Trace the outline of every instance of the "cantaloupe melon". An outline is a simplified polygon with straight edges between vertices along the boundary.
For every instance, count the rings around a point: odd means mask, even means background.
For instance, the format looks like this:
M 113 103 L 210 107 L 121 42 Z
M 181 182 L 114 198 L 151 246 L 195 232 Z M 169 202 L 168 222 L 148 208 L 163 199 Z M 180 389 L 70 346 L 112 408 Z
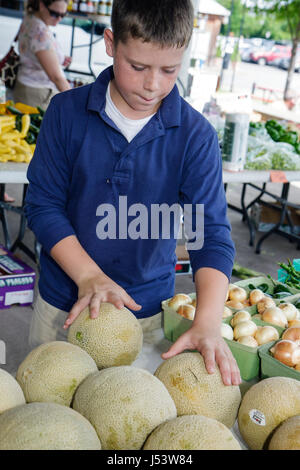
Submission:
M 241 397 L 239 386 L 230 385 L 224 386 L 220 372 L 217 365 L 213 374 L 207 374 L 203 357 L 197 352 L 184 352 L 166 360 L 156 370 L 154 375 L 162 381 L 170 393 L 176 405 L 178 416 L 198 414 L 218 420 L 231 429 L 236 419 L 239 405 L 240 405 Z
M 198 415 L 185 415 L 163 423 L 154 430 L 147 439 L 143 448 L 145 450 L 241 450 L 240 444 L 228 428 L 223 424 L 214 419 Z
M 20 386 L 13 376 L 6 371 L 0 368 L 0 414 L 9 409 L 20 405 L 25 404 L 25 398 L 22 390 Z
M 265 448 L 267 439 L 278 425 L 288 418 L 300 414 L 300 381 L 291 378 L 283 377 L 271 377 L 261 381 L 254 385 L 247 391 L 243 397 L 239 411 L 238 418 L 238 424 L 241 435 L 250 448 L 254 450 L 259 450 Z
M 78 388 L 74 397 L 73 408 L 87 418 L 92 424 L 98 433 L 103 449 L 112 450 L 137 450 L 141 448 L 147 437 L 158 425 L 167 420 L 176 417 L 176 407 L 169 393 L 163 384 L 148 371 L 131 366 L 119 366 L 101 370 L 87 377 Z
M 79 346 L 90 354 L 94 359 L 99 369 L 113 367 L 111 366 L 131 365 L 137 357 L 142 348 L 143 338 L 142 328 L 136 317 L 126 308 L 119 309 L 110 303 L 101 303 L 99 316 L 95 319 L 91 319 L 89 315 L 89 309 L 87 308 L 79 315 L 69 328 L 68 337 L 68 341 L 73 344 Z
M 275 430 L 270 441 L 268 449 L 271 450 L 300 450 L 300 414 L 289 418 L 279 425 Z
M 53 341 L 39 346 L 32 350 L 23 361 L 18 368 L 16 377 L 23 391 L 27 403 L 34 402 L 52 402 L 68 406 L 70 406 L 75 391 L 79 384 L 90 374 L 98 370 L 95 361 L 85 351 L 78 347 L 65 341 Z
M 65 406 L 52 403 L 32 403 L 19 406 L 5 412 L 0 417 L 0 450 L 101 450 L 101 444 L 95 430 L 88 420 L 74 410 Z

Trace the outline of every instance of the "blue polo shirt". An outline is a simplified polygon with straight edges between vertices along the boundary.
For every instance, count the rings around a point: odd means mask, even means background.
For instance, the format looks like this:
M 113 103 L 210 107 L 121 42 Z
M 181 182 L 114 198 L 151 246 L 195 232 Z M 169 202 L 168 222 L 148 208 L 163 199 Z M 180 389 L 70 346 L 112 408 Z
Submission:
M 212 267 L 222 272 L 230 278 L 235 253 L 230 233 L 231 228 L 226 215 L 227 206 L 222 179 L 222 165 L 216 132 L 205 118 L 180 97 L 176 86 L 163 101 L 158 111 L 130 143 L 125 138 L 105 113 L 105 97 L 108 84 L 113 77 L 113 68 L 109 67 L 101 73 L 94 83 L 56 95 L 51 101 L 43 120 L 34 156 L 28 168 L 29 185 L 26 198 L 25 210 L 29 226 L 42 246 L 39 286 L 40 294 L 45 301 L 58 308 L 69 311 L 78 298 L 78 288 L 50 256 L 50 251 L 54 245 L 67 236 L 76 235 L 81 245 L 107 275 L 126 290 L 143 309 L 134 313 L 139 319 L 158 313 L 161 309 L 161 301 L 174 294 L 176 255 L 176 230 L 170 230 L 170 236 L 166 236 L 163 226 L 167 214 L 161 216 L 159 227 L 151 231 L 153 220 L 152 208 L 178 206 L 191 208 L 195 216 L 197 207 L 204 207 L 204 223 L 198 238 L 203 238 L 203 246 L 189 251 L 193 274 L 201 267 Z M 194 230 L 198 226 L 193 218 Z

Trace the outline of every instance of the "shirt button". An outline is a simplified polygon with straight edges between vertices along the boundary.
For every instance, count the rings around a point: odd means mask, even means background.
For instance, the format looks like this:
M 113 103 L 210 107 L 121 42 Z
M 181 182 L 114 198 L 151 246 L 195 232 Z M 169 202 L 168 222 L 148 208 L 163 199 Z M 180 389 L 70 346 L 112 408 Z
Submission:
M 106 181 L 107 185 L 108 184 L 110 183 L 110 179 L 108 178 Z

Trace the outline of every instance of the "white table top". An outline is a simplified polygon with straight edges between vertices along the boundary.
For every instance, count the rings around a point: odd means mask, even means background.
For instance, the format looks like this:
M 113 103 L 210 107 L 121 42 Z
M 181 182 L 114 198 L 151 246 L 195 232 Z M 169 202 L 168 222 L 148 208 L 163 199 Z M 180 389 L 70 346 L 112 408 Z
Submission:
M 24 184 L 28 183 L 26 173 L 27 175 L 28 164 L 24 163 L 8 162 L 4 163 L 0 163 L 0 183 L 11 183 Z M 223 170 L 223 179 L 224 183 L 259 183 L 270 182 L 270 171 L 255 171 L 245 170 L 236 172 L 232 172 L 227 170 Z M 296 181 L 300 181 L 300 171 L 285 171 L 284 173 L 288 182 Z
M 224 183 L 264 183 L 271 182 L 271 177 L 270 179 L 271 172 L 270 170 L 266 171 L 245 170 L 241 171 L 234 172 L 226 170 L 223 170 L 223 179 Z M 300 181 L 300 171 L 284 171 L 285 177 L 289 182 L 296 181 Z

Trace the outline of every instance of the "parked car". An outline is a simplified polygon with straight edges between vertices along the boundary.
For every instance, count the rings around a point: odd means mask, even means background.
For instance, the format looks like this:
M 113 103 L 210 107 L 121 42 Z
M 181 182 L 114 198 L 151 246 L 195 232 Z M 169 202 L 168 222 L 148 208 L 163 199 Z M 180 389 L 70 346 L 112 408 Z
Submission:
M 291 58 L 289 57 L 285 57 L 280 60 L 278 66 L 283 69 L 286 70 L 288 70 L 290 63 Z M 295 71 L 300 73 L 300 45 L 297 50 L 295 64 Z
M 278 65 L 281 59 L 287 58 L 291 58 L 291 47 L 287 46 L 275 45 L 268 49 L 258 49 L 254 51 L 250 54 L 250 61 L 261 65 Z

